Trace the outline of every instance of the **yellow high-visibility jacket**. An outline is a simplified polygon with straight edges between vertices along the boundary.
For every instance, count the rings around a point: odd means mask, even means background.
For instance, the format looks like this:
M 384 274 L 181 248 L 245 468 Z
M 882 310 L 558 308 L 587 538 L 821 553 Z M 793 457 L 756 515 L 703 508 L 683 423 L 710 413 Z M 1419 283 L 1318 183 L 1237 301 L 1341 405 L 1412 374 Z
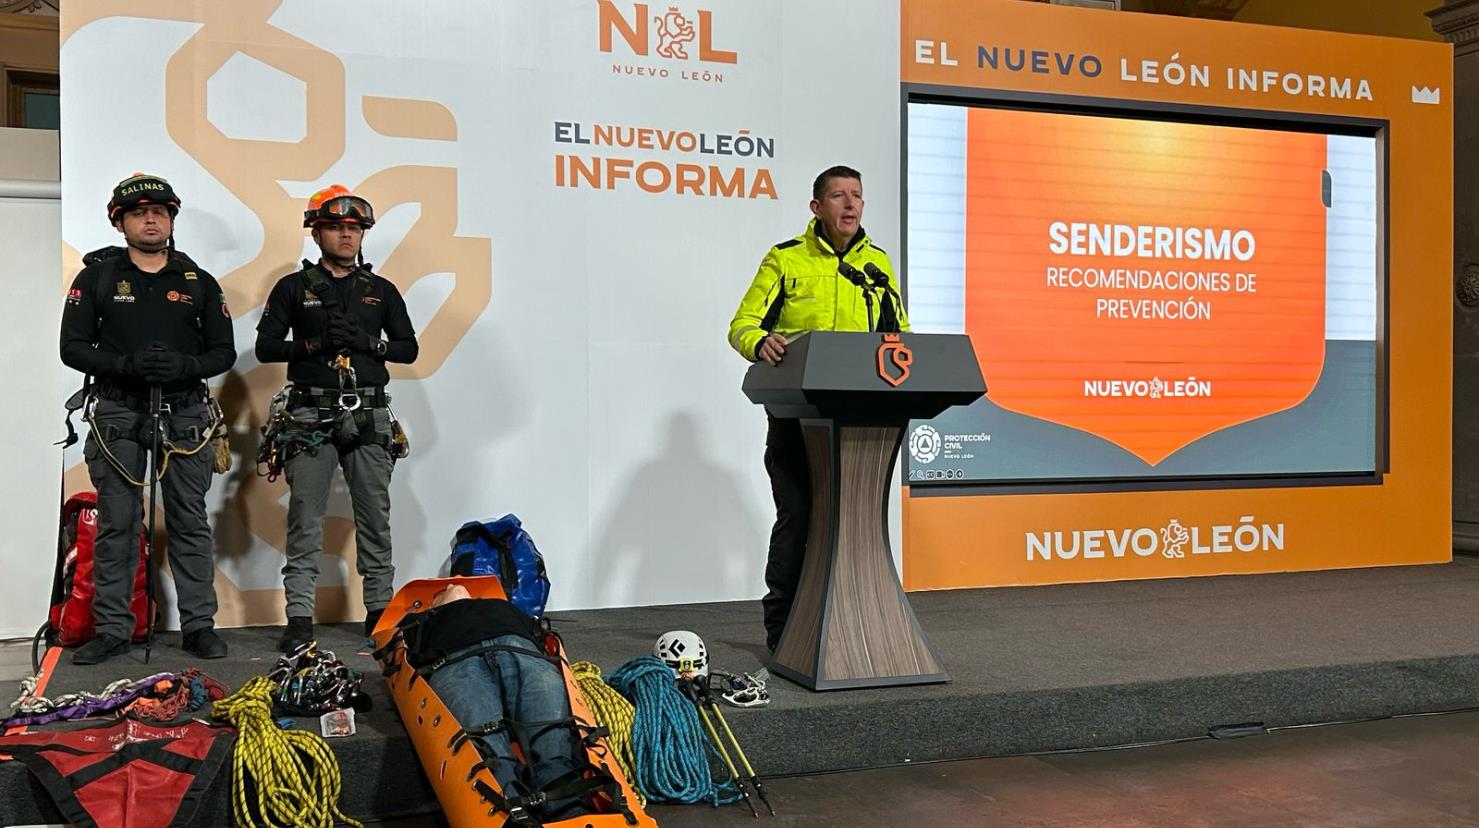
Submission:
M 819 232 L 814 218 L 802 235 L 775 245 L 768 251 L 732 319 L 728 337 L 729 344 L 746 359 L 755 361 L 758 344 L 769 333 L 778 333 L 790 339 L 809 330 L 860 331 L 877 330 L 884 291 L 874 290 L 871 325 L 862 290 L 839 273 L 839 262 L 844 262 L 861 271 L 870 262 L 887 274 L 890 286 L 896 295 L 899 285 L 886 253 L 861 232 L 848 249 L 840 255 Z M 909 331 L 908 319 L 901 302 L 895 302 L 901 330 Z

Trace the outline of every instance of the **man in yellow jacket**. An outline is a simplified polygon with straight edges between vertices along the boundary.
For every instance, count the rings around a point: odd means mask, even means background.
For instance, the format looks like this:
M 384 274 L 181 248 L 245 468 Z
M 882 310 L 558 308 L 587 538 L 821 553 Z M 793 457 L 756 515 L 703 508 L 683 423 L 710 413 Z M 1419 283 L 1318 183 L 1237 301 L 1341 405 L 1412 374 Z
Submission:
M 778 365 L 792 339 L 811 330 L 864 331 L 908 331 L 908 320 L 887 254 L 873 243 L 862 228 L 863 203 L 861 173 L 846 166 L 834 166 L 821 173 L 814 182 L 810 208 L 814 216 L 804 233 L 769 249 L 730 324 L 728 342 L 745 359 Z M 778 515 L 771 533 L 765 579 L 768 591 L 762 601 L 768 648 L 773 652 L 780 640 L 795 595 L 805 555 L 811 505 L 810 469 L 798 420 L 769 418 L 765 462 Z

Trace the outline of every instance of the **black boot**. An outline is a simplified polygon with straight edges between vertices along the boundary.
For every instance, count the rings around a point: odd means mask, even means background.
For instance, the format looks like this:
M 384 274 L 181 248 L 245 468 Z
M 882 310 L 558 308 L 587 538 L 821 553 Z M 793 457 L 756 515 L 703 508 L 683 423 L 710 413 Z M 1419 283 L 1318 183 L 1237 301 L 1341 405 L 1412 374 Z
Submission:
M 223 658 L 227 655 L 228 649 L 226 644 L 212 628 L 208 627 L 182 634 L 182 648 L 191 655 L 203 659 L 216 659 Z
M 101 663 L 113 656 L 127 653 L 131 646 L 129 641 L 105 634 L 96 636 L 75 650 L 72 657 L 72 664 L 77 665 L 92 665 Z
M 312 621 L 311 617 L 288 617 L 287 625 L 278 646 L 279 651 L 286 654 L 290 654 L 296 650 L 314 640 Z
M 367 637 L 371 636 L 383 613 L 383 608 L 368 611 L 364 623 L 364 632 Z

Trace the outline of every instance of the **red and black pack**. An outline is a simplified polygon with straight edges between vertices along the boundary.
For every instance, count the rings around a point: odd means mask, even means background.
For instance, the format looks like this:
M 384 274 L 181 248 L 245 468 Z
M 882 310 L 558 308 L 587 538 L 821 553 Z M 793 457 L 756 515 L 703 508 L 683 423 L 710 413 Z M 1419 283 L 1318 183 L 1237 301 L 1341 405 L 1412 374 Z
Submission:
M 66 499 L 61 512 L 61 544 L 48 621 L 48 644 L 73 647 L 91 640 L 94 635 L 94 547 L 97 531 L 98 512 L 95 492 L 80 492 Z M 142 528 L 139 537 L 139 564 L 136 568 L 130 607 L 135 619 L 132 637 L 135 642 L 143 642 L 147 636 L 148 604 L 146 589 L 148 547 Z

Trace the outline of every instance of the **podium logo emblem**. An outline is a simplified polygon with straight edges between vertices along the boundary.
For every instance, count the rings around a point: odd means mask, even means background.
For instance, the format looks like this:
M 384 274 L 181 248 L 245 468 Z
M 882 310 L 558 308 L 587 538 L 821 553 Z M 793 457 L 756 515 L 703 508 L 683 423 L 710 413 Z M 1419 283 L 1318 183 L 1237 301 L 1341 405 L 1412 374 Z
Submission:
M 913 360 L 912 350 L 902 342 L 898 334 L 885 334 L 877 353 L 877 369 L 880 377 L 892 386 L 897 387 L 904 383 L 909 377 Z
M 911 457 L 917 462 L 924 464 L 928 464 L 934 461 L 939 454 L 942 447 L 942 438 L 938 431 L 928 424 L 918 426 L 909 437 L 908 446 Z

